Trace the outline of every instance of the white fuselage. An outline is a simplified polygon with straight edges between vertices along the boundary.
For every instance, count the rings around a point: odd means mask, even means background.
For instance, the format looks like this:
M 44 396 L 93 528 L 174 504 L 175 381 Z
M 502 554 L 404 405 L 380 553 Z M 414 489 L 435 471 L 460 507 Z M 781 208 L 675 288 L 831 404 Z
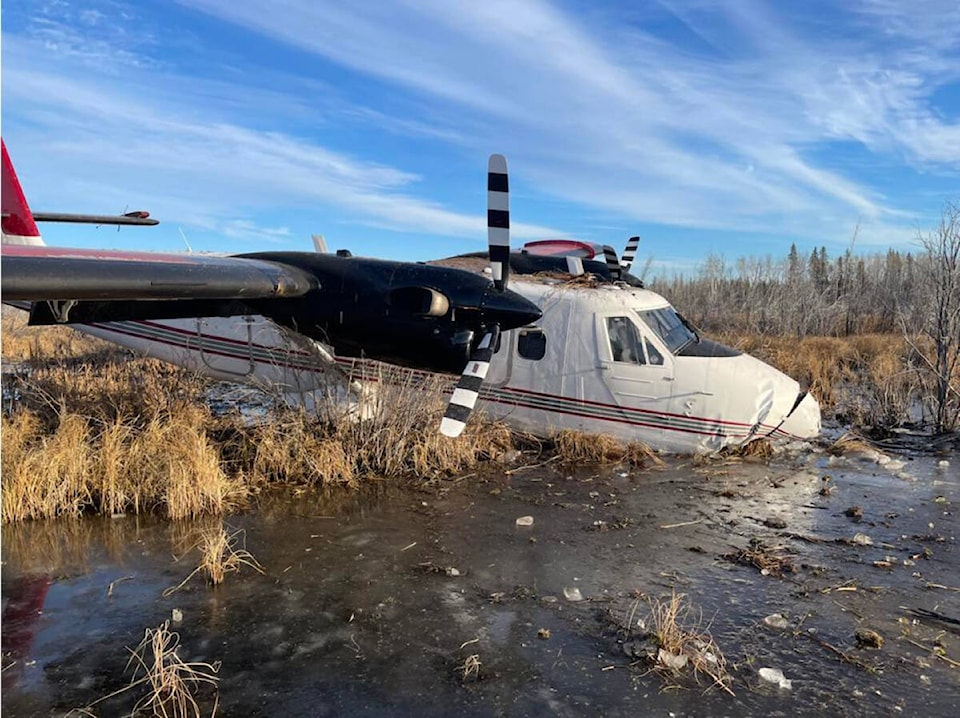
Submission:
M 797 382 L 750 355 L 711 357 L 675 354 L 662 334 L 651 327 L 656 309 L 673 313 L 668 302 L 655 292 L 622 285 L 578 286 L 564 282 L 516 277 L 510 287 L 539 305 L 544 313 L 537 325 L 504 333 L 482 390 L 480 407 L 491 417 L 544 437 L 565 428 L 641 441 L 656 449 L 685 453 L 711 452 L 760 437 L 808 439 L 820 433 L 820 407 L 810 395 L 802 396 Z M 133 321 L 76 326 L 80 330 L 216 378 L 280 388 L 284 393 L 302 393 L 346 384 L 345 378 L 376 381 L 382 374 L 375 362 L 333 358 L 323 345 L 257 317 Z

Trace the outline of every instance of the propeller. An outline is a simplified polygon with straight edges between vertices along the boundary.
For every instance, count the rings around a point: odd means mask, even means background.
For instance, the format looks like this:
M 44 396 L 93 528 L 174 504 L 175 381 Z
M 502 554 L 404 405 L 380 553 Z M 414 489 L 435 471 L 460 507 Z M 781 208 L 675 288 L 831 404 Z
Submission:
M 633 236 L 628 239 L 623 255 L 622 259 L 618 258 L 615 250 L 608 245 L 604 245 L 602 249 L 605 261 L 612 279 L 617 280 L 622 279 L 623 273 L 629 271 L 632 265 L 636 255 L 640 240 L 639 236 Z
M 504 291 L 508 285 L 509 273 L 510 235 L 509 200 L 509 185 L 506 160 L 503 155 L 495 154 L 490 156 L 488 164 L 488 231 L 489 259 L 495 287 L 498 291 Z
M 461 434 L 478 399 L 480 390 L 489 368 L 500 334 L 500 327 L 494 324 L 490 331 L 486 333 L 472 354 L 454 390 L 441 423 L 440 430 L 443 435 L 455 438 Z
M 621 270 L 622 272 L 620 261 L 615 250 L 608 245 L 604 245 L 602 249 L 604 255 L 604 259 L 610 273 L 612 279 L 617 280 L 621 278 Z
M 628 239 L 622 258 L 621 265 L 625 271 L 629 271 L 635 259 L 640 240 L 640 236 L 633 236 Z
M 494 285 L 493 297 L 502 296 L 508 286 L 510 243 L 509 188 L 506 158 L 502 155 L 496 154 L 490 156 L 488 164 L 488 238 L 490 267 Z M 498 323 L 494 322 L 483 328 L 485 333 L 472 353 L 451 397 L 441 423 L 440 432 L 447 437 L 456 437 L 461 434 L 479 397 L 480 390 L 499 340 L 501 329 Z

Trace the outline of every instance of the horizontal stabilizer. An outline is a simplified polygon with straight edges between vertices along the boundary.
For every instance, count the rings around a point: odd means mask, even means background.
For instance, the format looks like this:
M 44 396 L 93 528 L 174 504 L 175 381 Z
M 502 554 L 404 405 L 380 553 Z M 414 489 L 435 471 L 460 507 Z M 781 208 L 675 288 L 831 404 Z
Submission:
M 151 226 L 159 224 L 158 220 L 149 217 L 149 213 L 144 211 L 136 211 L 117 215 L 103 215 L 68 213 L 34 212 L 33 217 L 36 222 L 89 224 L 102 225 Z

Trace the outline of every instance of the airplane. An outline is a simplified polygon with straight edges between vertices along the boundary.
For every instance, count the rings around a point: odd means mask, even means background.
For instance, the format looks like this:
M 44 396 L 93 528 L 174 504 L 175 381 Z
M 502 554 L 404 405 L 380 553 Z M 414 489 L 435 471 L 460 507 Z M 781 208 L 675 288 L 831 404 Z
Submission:
M 51 248 L 43 245 L 4 147 L 3 301 L 29 308 L 31 325 L 63 324 L 218 379 L 273 386 L 295 397 L 340 386 L 356 396 L 384 379 L 381 361 L 404 366 L 424 378 L 436 373 L 460 373 L 439 429 L 447 436 L 459 436 L 475 408 L 518 429 L 547 437 L 565 428 L 645 443 L 655 449 L 683 454 L 710 453 L 762 439 L 810 441 L 820 434 L 820 409 L 816 399 L 791 378 L 759 360 L 702 336 L 663 298 L 630 273 L 640 238 L 630 237 L 622 260 L 611 247 L 570 239 L 530 241 L 518 252 L 509 251 L 509 183 L 505 157 L 492 154 L 488 167 L 488 251 L 422 265 L 315 253 L 266 252 L 220 257 Z
M 344 374 L 332 357 L 360 357 L 445 373 L 458 373 L 476 366 L 486 354 L 484 339 L 538 320 L 541 310 L 508 288 L 508 278 L 499 267 L 494 281 L 475 273 L 423 264 L 354 257 L 344 250 L 334 255 L 306 252 L 266 252 L 227 256 L 96 250 L 46 246 L 42 239 L 3 142 L 2 301 L 29 309 L 31 325 L 67 324 L 92 335 L 220 379 L 244 380 L 304 392 L 343 380 Z M 156 224 L 144 211 L 117 216 L 44 214 L 45 220 L 111 224 Z M 492 256 L 509 253 L 509 247 L 493 247 Z

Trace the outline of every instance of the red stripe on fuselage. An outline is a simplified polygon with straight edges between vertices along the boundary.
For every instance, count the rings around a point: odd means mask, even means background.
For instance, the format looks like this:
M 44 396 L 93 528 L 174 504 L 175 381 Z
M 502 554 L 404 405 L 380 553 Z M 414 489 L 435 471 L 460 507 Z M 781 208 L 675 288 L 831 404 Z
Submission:
M 623 417 L 613 418 L 594 413 L 556 406 L 546 409 L 536 404 L 524 403 L 520 400 L 483 394 L 481 400 L 508 406 L 514 406 L 608 422 L 705 436 L 724 436 L 732 438 L 748 438 L 750 432 L 736 431 L 720 434 L 715 430 L 701 430 L 672 426 Z M 647 414 L 653 417 L 670 417 L 713 425 L 722 425 L 734 428 L 752 428 L 752 424 L 647 410 L 634 407 L 627 407 L 595 401 L 577 399 L 507 386 L 506 391 L 554 401 L 575 401 L 579 404 L 621 412 L 625 410 Z M 124 323 L 150 326 L 156 331 L 165 331 L 202 342 L 204 338 L 244 348 L 251 348 L 290 355 L 291 351 L 285 348 L 251 344 L 245 341 L 208 334 L 201 334 L 156 322 L 141 320 Z M 202 351 L 207 354 L 273 366 L 284 366 L 293 369 L 316 370 L 316 365 L 297 366 L 290 362 L 258 358 L 249 353 L 232 353 L 203 346 Z M 127 330 L 117 328 L 116 324 L 93 324 L 95 328 L 191 351 L 200 351 L 199 347 L 194 349 L 183 343 L 140 334 Z M 796 439 L 801 438 L 790 434 L 777 427 L 761 424 L 757 435 L 764 436 L 774 433 Z M 334 360 L 339 364 L 350 365 L 357 360 L 338 357 Z M 308 359 L 314 358 L 309 353 L 293 351 L 295 355 Z M 418 370 L 410 370 L 427 378 L 431 373 Z M 376 378 L 359 377 L 363 381 L 377 382 Z

